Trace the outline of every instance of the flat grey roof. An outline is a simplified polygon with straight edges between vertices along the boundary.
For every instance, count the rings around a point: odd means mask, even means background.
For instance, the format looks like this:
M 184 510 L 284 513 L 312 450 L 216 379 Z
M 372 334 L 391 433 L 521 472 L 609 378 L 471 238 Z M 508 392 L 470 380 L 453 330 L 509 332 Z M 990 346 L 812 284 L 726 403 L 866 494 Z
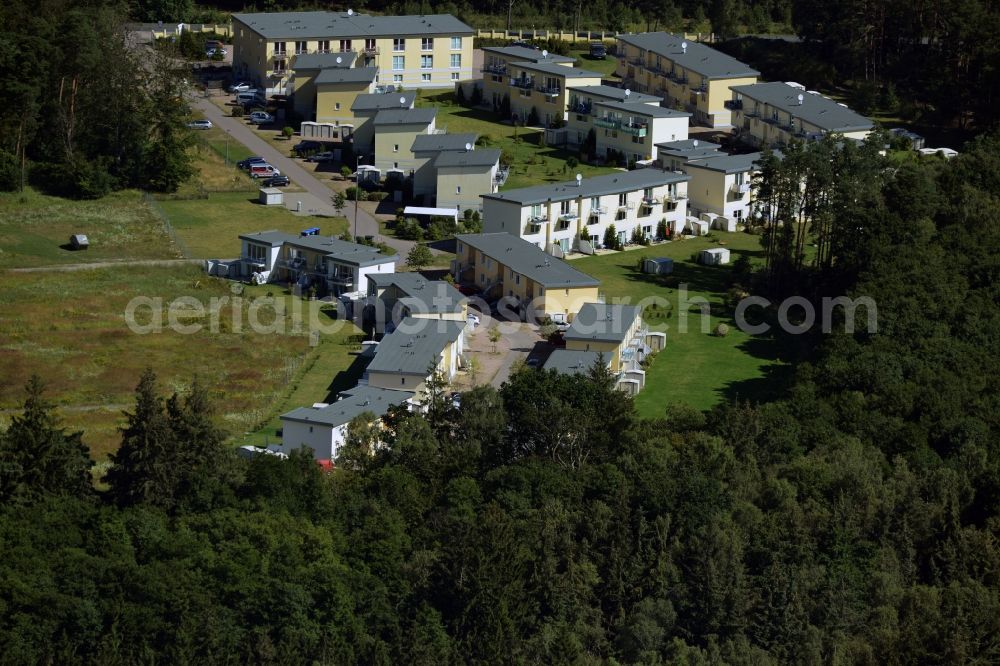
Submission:
M 542 367 L 546 370 L 553 370 L 561 374 L 573 375 L 586 374 L 597 362 L 600 356 L 600 352 L 583 351 L 560 349 L 554 349 Z M 610 365 L 610 357 L 606 356 L 605 361 L 606 365 Z
M 470 151 L 455 151 L 441 152 L 435 160 L 434 166 L 437 168 L 448 167 L 491 167 L 495 165 L 499 162 L 501 154 L 501 150 L 496 148 L 486 148 Z
M 238 238 L 275 247 L 287 244 L 297 247 L 321 253 L 338 262 L 362 267 L 385 263 L 398 260 L 398 255 L 382 255 L 377 248 L 344 241 L 326 236 L 313 235 L 309 236 L 298 236 L 287 233 L 272 230 L 253 234 L 241 234 Z
M 572 323 L 563 335 L 565 340 L 584 341 L 623 342 L 627 333 L 641 312 L 639 307 L 619 304 L 591 303 L 585 303 L 574 318 Z
M 351 107 L 351 111 L 378 111 L 384 109 L 395 109 L 408 108 L 412 107 L 416 96 L 415 92 L 398 92 L 392 93 L 359 94 L 355 99 Z M 405 99 L 404 103 L 399 102 L 401 98 Z
M 352 51 L 350 52 L 328 53 L 310 53 L 298 55 L 295 58 L 293 70 L 306 69 L 321 69 L 329 67 L 342 68 L 350 68 L 358 55 Z
M 530 71 L 559 76 L 569 79 L 574 78 L 596 78 L 600 79 L 603 76 L 597 72 L 545 62 L 538 62 L 522 61 L 510 63 L 510 67 L 519 67 Z
M 376 273 L 368 275 L 369 281 L 382 288 L 394 286 L 405 295 L 398 299 L 410 307 L 411 312 L 426 314 L 453 313 L 461 311 L 463 305 L 469 299 L 452 285 L 442 280 L 428 280 L 418 273 L 410 272 L 402 273 Z
M 505 191 L 500 193 L 483 195 L 483 198 L 517 202 L 523 206 L 553 201 L 561 201 L 626 192 L 690 180 L 689 176 L 656 169 L 637 169 L 630 171 L 624 171 L 583 179 L 578 187 L 576 180 Z
M 541 49 L 533 49 L 522 46 L 490 46 L 480 48 L 485 53 L 493 53 L 507 57 L 527 61 L 559 63 L 575 63 L 575 58 L 549 53 L 547 57 L 543 57 Z
M 372 67 L 365 67 L 363 68 L 323 68 L 315 78 L 315 84 L 319 85 L 324 84 L 353 83 L 370 83 L 375 80 L 379 69 Z
M 395 16 L 377 16 L 356 13 L 349 17 L 346 12 L 308 11 L 298 12 L 235 13 L 231 15 L 267 39 L 279 39 L 300 40 L 322 38 L 357 37 L 385 37 L 419 35 L 472 35 L 475 31 L 471 27 L 450 14 Z
M 436 108 L 432 107 L 423 107 L 410 109 L 396 108 L 384 109 L 379 111 L 375 116 L 373 121 L 375 125 L 387 125 L 391 124 L 402 125 L 414 124 L 423 125 L 428 125 L 436 118 Z
M 750 171 L 754 169 L 761 156 L 760 152 L 740 155 L 722 155 L 715 157 L 710 157 L 689 162 L 686 166 L 692 168 L 699 168 L 729 174 L 740 173 Z
M 695 139 L 680 140 L 654 144 L 659 150 L 680 152 L 687 151 L 716 150 L 722 145 L 707 141 Z
M 602 85 L 576 86 L 568 86 L 567 88 L 571 95 L 575 94 L 584 96 L 589 95 L 606 99 L 622 102 L 627 100 L 630 104 L 641 103 L 639 104 L 659 103 L 662 97 L 631 91 L 629 95 L 625 95 L 626 89 L 618 87 Z
M 649 116 L 656 118 L 689 118 L 692 114 L 688 112 L 679 111 L 659 106 L 632 102 L 626 103 L 615 101 L 605 101 L 595 100 L 593 105 L 608 108 L 623 112 Z
M 828 132 L 837 132 L 858 131 L 871 129 L 875 126 L 871 120 L 846 107 L 841 106 L 835 101 L 819 94 L 812 94 L 781 82 L 768 82 L 749 85 L 732 87 L 734 96 L 739 95 L 769 105 Z M 744 99 L 744 113 L 747 109 L 747 101 Z M 800 94 L 803 98 L 801 104 L 797 101 Z
M 377 417 L 383 416 L 392 406 L 401 404 L 413 397 L 413 393 L 408 391 L 392 390 L 369 386 L 356 386 L 355 388 L 345 391 L 337 401 L 321 408 L 307 407 L 298 408 L 280 416 L 282 420 L 312 423 L 334 427 L 347 424 L 356 417 L 365 412 L 371 412 Z
M 474 146 L 479 134 L 473 133 L 457 133 L 455 134 L 445 133 L 443 134 L 423 134 L 416 136 L 412 145 L 411 150 L 415 152 L 448 151 L 465 151 L 465 146 L 470 143 Z
M 693 40 L 687 40 L 684 36 L 663 32 L 650 32 L 646 33 L 622 34 L 617 37 L 621 41 L 669 59 L 684 69 L 694 72 L 709 79 L 720 79 L 759 76 L 760 73 L 734 58 Z M 686 53 L 682 48 L 681 43 L 687 41 Z
M 574 268 L 564 261 L 550 255 L 532 243 L 506 232 L 493 233 L 456 235 L 456 239 L 478 250 L 546 288 L 553 287 L 558 288 L 598 286 L 600 281 Z
M 457 340 L 464 330 L 466 323 L 439 319 L 421 319 L 409 317 L 401 321 L 393 332 L 385 336 L 376 348 L 375 356 L 367 367 L 367 372 L 381 372 L 414 375 L 425 377 L 429 374 L 428 368 L 432 363 L 436 364 L 439 357 L 448 344 Z

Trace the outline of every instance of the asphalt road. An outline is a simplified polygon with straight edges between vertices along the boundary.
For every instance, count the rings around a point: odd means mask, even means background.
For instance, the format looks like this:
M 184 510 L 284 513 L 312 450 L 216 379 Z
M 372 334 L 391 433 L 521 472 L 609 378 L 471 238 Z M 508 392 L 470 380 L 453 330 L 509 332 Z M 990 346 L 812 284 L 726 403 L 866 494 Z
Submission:
M 257 135 L 242 119 L 225 115 L 220 108 L 209 99 L 199 96 L 192 98 L 192 106 L 203 113 L 215 125 L 227 131 L 237 141 L 243 144 L 253 153 L 262 157 L 311 195 L 313 200 L 306 206 L 317 214 L 333 216 L 337 215 L 331 201 L 333 191 L 300 165 L 295 159 L 283 154 Z M 395 249 L 403 260 L 414 243 L 410 241 L 380 236 L 378 221 L 364 210 L 358 209 L 356 222 L 357 236 L 373 236 Z M 344 211 L 352 225 L 352 233 L 354 228 L 354 206 L 347 206 Z

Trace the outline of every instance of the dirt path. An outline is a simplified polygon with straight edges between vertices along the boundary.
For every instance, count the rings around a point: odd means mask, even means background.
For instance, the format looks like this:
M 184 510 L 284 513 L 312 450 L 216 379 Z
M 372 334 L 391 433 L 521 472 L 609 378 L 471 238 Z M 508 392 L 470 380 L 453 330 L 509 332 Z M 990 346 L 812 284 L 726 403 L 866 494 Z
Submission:
M 44 266 L 5 269 L 9 272 L 22 273 L 45 272 L 66 272 L 123 266 L 172 266 L 188 264 L 197 265 L 202 264 L 204 260 L 198 259 L 175 259 L 171 260 L 113 260 L 88 263 L 62 264 L 56 264 Z

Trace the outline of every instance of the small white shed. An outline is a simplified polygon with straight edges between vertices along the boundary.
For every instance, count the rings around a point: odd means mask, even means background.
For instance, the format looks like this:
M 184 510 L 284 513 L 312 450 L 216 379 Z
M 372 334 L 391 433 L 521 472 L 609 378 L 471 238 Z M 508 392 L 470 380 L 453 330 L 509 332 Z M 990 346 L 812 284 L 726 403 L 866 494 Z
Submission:
M 713 248 L 700 251 L 699 262 L 705 265 L 724 265 L 729 263 L 730 259 L 730 250 L 726 248 Z
M 266 205 L 283 205 L 283 191 L 277 188 L 263 187 L 259 189 L 259 203 Z

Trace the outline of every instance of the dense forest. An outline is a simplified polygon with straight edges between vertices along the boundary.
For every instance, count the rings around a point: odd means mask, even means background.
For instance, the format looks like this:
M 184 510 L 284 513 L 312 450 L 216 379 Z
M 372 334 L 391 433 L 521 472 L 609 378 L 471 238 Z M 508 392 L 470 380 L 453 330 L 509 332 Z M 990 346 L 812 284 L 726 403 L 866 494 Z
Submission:
M 995 663 L 1000 660 L 1000 308 L 1000 136 L 980 138 L 955 160 L 927 159 L 892 167 L 874 150 L 851 151 L 833 162 L 846 184 L 827 183 L 817 160 L 830 146 L 810 148 L 769 169 L 767 186 L 784 224 L 764 230 L 765 266 L 734 266 L 733 282 L 753 293 L 870 296 L 878 305 L 878 330 L 811 335 L 810 352 L 780 401 L 724 403 L 708 414 L 673 406 L 657 420 L 642 420 L 600 369 L 572 378 L 524 368 L 500 389 L 476 388 L 454 410 L 435 384 L 428 414 L 391 413 L 381 449 L 372 430 L 356 422 L 335 470 L 324 474 L 308 456 L 235 460 L 211 420 L 211 391 L 199 385 L 165 400 L 152 375 L 143 376 L 101 491 L 91 485 L 84 437 L 54 420 L 40 382 L 28 385 L 25 408 L 0 440 L 0 660 L 9 663 L 505 663 L 870 664 Z M 817 172 L 806 199 L 827 198 L 817 214 L 834 233 L 813 240 L 824 250 L 805 254 L 796 236 L 796 202 L 782 184 L 790 175 Z
M 108 0 L 45 0 L 39 3 L 18 0 L 0 5 L 0 85 L 6 94 L 0 110 L 0 190 L 16 190 L 26 181 L 50 193 L 94 199 L 116 188 L 139 187 L 154 191 L 172 191 L 191 174 L 186 148 L 192 139 L 184 125 L 189 109 L 183 98 L 184 78 L 167 56 L 138 50 L 131 46 L 124 26 L 128 7 Z

